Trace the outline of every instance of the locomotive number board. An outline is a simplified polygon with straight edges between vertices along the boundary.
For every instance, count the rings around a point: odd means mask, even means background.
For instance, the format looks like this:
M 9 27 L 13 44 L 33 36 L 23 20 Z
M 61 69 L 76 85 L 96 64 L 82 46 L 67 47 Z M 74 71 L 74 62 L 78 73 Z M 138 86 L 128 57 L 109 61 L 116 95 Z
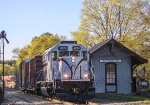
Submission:
M 68 50 L 68 46 L 59 46 L 58 49 L 61 50 Z
M 75 50 L 80 50 L 82 48 L 79 46 L 73 46 L 72 49 Z

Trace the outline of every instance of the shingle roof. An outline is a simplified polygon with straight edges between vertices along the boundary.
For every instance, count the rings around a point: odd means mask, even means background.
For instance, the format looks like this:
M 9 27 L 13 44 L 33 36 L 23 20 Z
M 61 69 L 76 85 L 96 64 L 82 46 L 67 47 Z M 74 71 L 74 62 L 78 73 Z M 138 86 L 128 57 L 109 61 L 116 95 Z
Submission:
M 109 39 L 108 39 L 102 42 L 95 45 L 90 49 L 89 48 L 90 53 L 92 53 L 99 49 L 100 48 L 107 43 L 113 39 L 113 38 Z

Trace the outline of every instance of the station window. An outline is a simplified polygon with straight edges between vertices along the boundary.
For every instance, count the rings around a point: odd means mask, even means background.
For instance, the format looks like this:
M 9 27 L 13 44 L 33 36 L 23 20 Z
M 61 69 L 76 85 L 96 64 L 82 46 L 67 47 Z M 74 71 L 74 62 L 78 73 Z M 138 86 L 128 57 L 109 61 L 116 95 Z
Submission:
M 106 71 L 106 83 L 109 84 L 116 84 L 116 64 L 114 63 L 108 63 L 105 65 Z
M 78 51 L 71 51 L 70 54 L 70 56 L 80 56 L 80 52 Z
M 52 54 L 52 59 L 55 60 L 57 59 L 57 51 L 52 51 L 51 56 Z
M 65 56 L 69 56 L 69 52 L 67 51 L 60 51 L 59 53 L 59 57 Z

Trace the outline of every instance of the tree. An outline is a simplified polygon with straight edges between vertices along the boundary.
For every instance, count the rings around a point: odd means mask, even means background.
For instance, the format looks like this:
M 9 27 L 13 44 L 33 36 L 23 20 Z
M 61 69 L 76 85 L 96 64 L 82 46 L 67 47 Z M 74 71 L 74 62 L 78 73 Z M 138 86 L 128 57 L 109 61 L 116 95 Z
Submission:
M 27 45 L 20 49 L 17 48 L 13 50 L 13 52 L 17 57 L 17 65 L 21 63 L 20 62 L 26 59 L 27 58 L 32 58 L 38 55 L 42 55 L 46 49 L 50 48 L 55 45 L 59 42 L 60 42 L 60 37 L 56 35 L 51 34 L 47 32 L 48 33 L 45 33 L 41 34 L 38 38 L 37 36 L 33 37 L 31 43 Z M 65 38 L 66 37 L 61 36 L 61 38 Z M 19 50 L 19 54 L 18 52 Z
M 58 36 L 57 35 L 53 35 L 49 33 L 45 33 L 43 34 L 38 37 L 33 38 L 31 43 L 30 46 L 29 50 L 28 51 L 29 55 L 28 53 L 29 56 L 27 57 L 33 57 L 37 55 L 42 55 L 46 49 L 47 49 L 57 44 L 60 40 Z
M 146 0 L 144 3 L 144 1 L 142 2 L 138 1 L 137 4 L 138 7 L 142 7 L 141 8 L 137 8 L 138 11 L 137 12 L 139 15 L 142 21 L 141 22 L 142 27 L 143 25 L 147 27 L 144 28 L 150 28 L 150 1 Z
M 14 53 L 13 58 L 17 58 L 19 55 L 19 50 L 21 49 L 17 48 L 14 48 L 12 51 L 13 55 Z
M 4 67 L 4 75 L 14 75 L 15 69 L 15 68 L 7 64 L 5 64 Z M 0 64 L 0 78 L 2 76 L 1 71 L 2 73 L 2 64 Z
M 133 36 L 134 36 L 138 34 L 141 29 L 141 28 L 138 23 L 139 23 L 139 20 L 137 12 L 137 3 L 136 1 L 128 0 L 88 0 L 84 0 L 83 4 L 83 8 L 81 11 L 81 21 L 79 29 L 75 32 L 74 31 L 72 35 L 74 39 L 78 39 L 75 37 L 81 37 L 82 39 L 82 34 L 79 34 L 83 31 L 87 31 L 89 37 L 93 37 L 105 39 L 113 38 L 117 38 L 121 39 L 123 35 L 124 36 L 128 36 L 126 35 Z M 91 39 L 93 44 L 95 44 L 95 39 Z M 138 5 L 138 8 L 140 8 L 144 5 Z M 81 40 L 86 40 L 83 36 L 84 39 Z M 76 33 L 75 35 L 73 34 Z M 102 40 L 97 40 L 100 41 Z

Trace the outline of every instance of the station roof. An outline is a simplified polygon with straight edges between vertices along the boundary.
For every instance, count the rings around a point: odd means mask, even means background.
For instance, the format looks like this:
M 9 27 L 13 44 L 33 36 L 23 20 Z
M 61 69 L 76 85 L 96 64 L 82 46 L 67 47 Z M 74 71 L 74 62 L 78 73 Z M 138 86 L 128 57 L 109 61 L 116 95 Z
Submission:
M 98 44 L 97 44 L 90 49 L 89 48 L 90 54 L 92 54 L 98 50 L 99 49 L 100 49 L 106 45 L 113 42 L 114 43 L 118 45 L 119 46 L 120 46 L 125 50 L 131 55 L 131 59 L 134 63 L 135 64 L 143 64 L 148 62 L 148 61 L 136 53 L 132 51 L 119 42 L 113 38 L 106 40 Z

